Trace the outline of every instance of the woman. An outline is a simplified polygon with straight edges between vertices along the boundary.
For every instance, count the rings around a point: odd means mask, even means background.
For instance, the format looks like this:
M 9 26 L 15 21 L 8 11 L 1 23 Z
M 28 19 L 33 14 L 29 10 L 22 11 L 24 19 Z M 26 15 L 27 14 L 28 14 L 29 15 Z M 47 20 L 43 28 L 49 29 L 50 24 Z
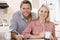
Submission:
M 49 10 L 47 6 L 46 5 L 42 5 L 38 11 L 38 19 L 31 22 L 23 32 L 22 34 L 24 35 L 24 38 L 43 38 L 44 37 L 44 33 L 47 32 L 51 32 L 52 35 L 51 35 L 50 39 L 57 40 L 55 36 L 55 29 L 54 31 L 55 27 L 54 28 L 55 24 L 47 20 L 47 19 L 49 16 Z M 32 33 L 32 34 L 29 33 L 33 32 Z

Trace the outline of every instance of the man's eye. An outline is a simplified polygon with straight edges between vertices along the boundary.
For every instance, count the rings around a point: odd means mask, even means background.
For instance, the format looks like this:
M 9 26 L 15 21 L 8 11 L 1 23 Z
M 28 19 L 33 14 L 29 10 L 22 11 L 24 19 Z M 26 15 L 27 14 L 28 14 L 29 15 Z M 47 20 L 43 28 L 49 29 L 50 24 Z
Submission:
M 24 7 L 23 9 L 25 9 Z
M 29 9 L 28 7 L 27 9 Z

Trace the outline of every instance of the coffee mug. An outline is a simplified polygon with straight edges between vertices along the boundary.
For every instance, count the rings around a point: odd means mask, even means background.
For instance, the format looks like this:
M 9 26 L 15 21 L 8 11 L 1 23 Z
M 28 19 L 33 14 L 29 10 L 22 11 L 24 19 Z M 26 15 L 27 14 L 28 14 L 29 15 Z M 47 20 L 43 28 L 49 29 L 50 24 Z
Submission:
M 49 39 L 51 36 L 51 32 L 45 32 L 44 34 L 46 39 Z

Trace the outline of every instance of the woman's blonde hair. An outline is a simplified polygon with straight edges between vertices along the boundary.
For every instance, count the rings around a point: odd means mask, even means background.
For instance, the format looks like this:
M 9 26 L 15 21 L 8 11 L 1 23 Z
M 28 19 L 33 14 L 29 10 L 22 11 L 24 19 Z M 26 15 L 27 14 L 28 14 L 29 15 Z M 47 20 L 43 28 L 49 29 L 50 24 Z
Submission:
M 38 10 L 38 14 L 36 15 L 36 19 L 39 19 L 39 10 L 43 7 L 44 7 L 48 10 L 48 14 L 46 18 L 46 21 L 50 21 L 49 14 L 50 12 L 48 6 L 43 4 Z

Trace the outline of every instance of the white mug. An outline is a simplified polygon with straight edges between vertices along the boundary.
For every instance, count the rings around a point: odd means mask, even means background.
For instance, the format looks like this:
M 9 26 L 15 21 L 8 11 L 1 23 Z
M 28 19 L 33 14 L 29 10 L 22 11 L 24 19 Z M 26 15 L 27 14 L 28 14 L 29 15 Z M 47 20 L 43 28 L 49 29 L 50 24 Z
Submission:
M 44 34 L 46 39 L 49 39 L 51 36 L 51 32 L 45 32 Z

